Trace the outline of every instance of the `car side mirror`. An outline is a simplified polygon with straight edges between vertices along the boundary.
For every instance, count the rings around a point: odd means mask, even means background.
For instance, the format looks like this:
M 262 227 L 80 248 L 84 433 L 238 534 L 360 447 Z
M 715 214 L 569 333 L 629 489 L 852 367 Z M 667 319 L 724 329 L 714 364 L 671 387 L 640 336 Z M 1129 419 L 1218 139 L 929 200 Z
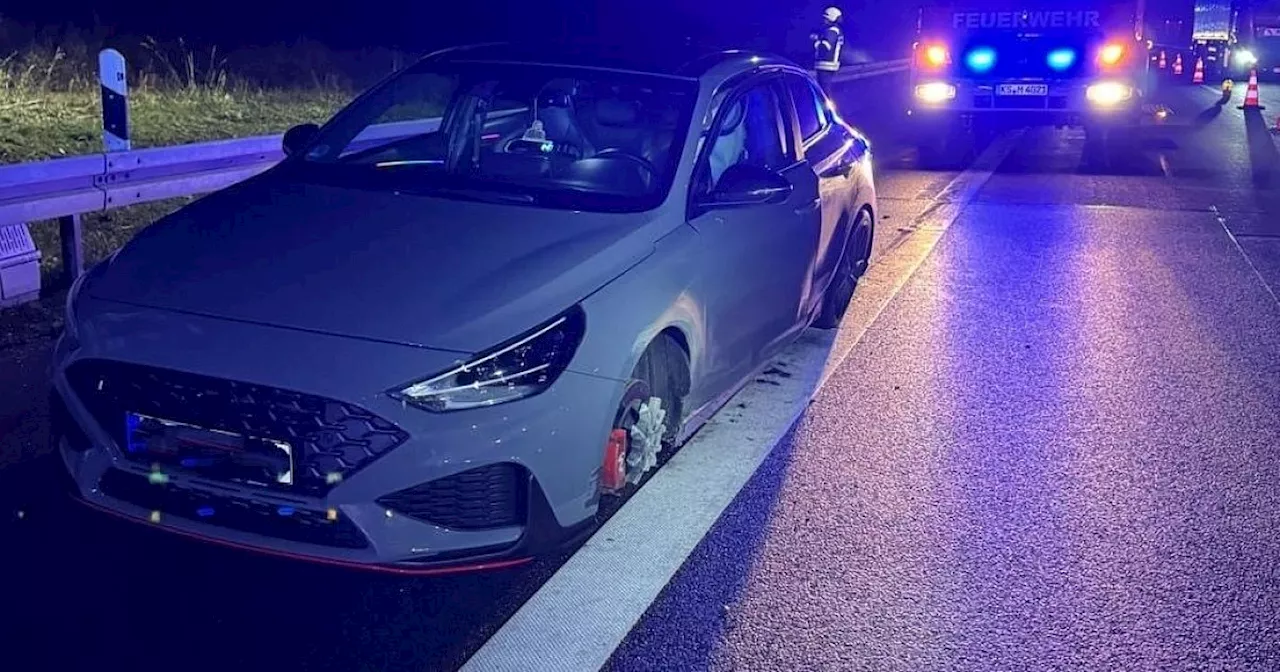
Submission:
M 292 156 L 298 153 L 310 143 L 318 133 L 320 129 L 318 125 L 313 123 L 306 123 L 291 127 L 284 134 L 282 140 L 283 150 L 286 156 Z
M 790 182 L 777 172 L 749 164 L 737 164 L 725 170 L 716 186 L 702 202 L 703 207 L 712 209 L 729 208 L 780 203 L 786 200 L 793 188 Z

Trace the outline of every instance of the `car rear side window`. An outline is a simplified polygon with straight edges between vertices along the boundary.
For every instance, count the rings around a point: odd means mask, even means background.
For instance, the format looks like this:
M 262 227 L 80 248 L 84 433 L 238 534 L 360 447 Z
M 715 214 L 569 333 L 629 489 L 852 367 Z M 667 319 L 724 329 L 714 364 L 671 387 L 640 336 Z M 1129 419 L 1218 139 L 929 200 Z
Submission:
M 828 124 L 825 107 L 821 97 L 808 81 L 798 76 L 787 76 L 787 82 L 796 110 L 802 136 L 805 142 L 818 135 Z

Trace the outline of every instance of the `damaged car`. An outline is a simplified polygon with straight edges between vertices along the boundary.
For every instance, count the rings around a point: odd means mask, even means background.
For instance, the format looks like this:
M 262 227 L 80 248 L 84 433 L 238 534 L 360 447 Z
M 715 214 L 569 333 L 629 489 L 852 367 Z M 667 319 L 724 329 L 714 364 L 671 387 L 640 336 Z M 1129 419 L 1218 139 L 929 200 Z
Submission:
M 54 437 L 79 499 L 101 511 L 182 535 L 270 554 L 354 567 L 423 574 L 514 566 L 589 532 L 606 498 L 623 498 L 805 328 L 837 328 L 870 258 L 877 209 L 868 140 L 838 116 L 805 69 L 763 53 L 660 50 L 620 55 L 604 50 L 485 45 L 433 53 L 363 94 L 323 125 L 298 125 L 283 136 L 285 159 L 264 172 L 196 201 L 149 227 L 73 284 L 53 362 Z

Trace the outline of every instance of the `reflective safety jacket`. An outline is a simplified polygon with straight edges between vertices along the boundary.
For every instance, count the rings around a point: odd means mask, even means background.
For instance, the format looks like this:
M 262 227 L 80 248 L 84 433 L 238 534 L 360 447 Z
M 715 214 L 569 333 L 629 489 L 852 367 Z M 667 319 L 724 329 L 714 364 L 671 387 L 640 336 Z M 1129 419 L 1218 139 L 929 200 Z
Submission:
M 836 72 L 840 66 L 840 59 L 844 38 L 842 31 L 838 25 L 832 23 L 825 26 L 821 34 L 816 36 L 815 47 L 815 70 Z

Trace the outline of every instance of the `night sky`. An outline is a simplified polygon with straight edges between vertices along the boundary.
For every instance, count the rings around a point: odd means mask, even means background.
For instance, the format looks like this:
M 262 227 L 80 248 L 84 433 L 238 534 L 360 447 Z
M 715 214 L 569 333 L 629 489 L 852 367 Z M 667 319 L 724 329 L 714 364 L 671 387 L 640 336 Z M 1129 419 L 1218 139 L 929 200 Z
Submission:
M 49 27 L 71 25 L 130 40 L 145 35 L 163 39 L 184 38 L 189 42 L 229 49 L 248 44 L 269 44 L 307 37 L 337 48 L 387 47 L 418 52 L 469 41 L 519 38 L 556 40 L 565 36 L 590 34 L 629 40 L 661 32 L 693 34 L 715 44 L 763 48 L 800 58 L 808 49 L 806 36 L 813 30 L 823 7 L 830 3 L 841 7 L 846 13 L 845 27 L 848 49 L 866 51 L 876 58 L 894 58 L 908 55 L 916 10 L 921 4 L 950 3 L 946 0 L 617 0 L 499 0 L 491 3 L 474 0 L 363 0 L 341 4 L 343 11 L 328 9 L 333 3 L 304 4 L 279 0 L 217 0 L 202 2 L 159 3 L 154 0 L 61 0 L 57 2 L 16 2 L 0 11 L 0 16 Z M 1159 24 L 1167 17 L 1189 17 L 1193 0 L 1146 0 L 1149 24 Z M 1109 0 L 1060 0 L 1064 6 Z M 980 5 L 983 0 L 949 0 Z

